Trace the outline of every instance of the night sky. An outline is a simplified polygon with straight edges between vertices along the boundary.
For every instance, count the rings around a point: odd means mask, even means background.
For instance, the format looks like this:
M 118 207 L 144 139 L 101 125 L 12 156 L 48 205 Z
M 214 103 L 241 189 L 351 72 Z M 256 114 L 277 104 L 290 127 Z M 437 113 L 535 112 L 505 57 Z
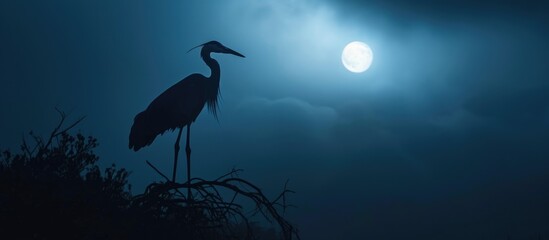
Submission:
M 245 169 L 241 176 L 259 185 L 270 196 L 276 196 L 289 178 L 289 187 L 297 192 L 288 199 L 299 208 L 290 209 L 286 217 L 299 228 L 303 239 L 525 239 L 539 236 L 549 240 L 549 52 L 549 15 L 544 4 L 527 1 L 307 1 L 287 0 L 197 1 L 24 0 L 0 2 L 0 149 L 17 150 L 23 136 L 31 130 L 45 136 L 58 122 L 55 106 L 65 111 L 74 119 L 87 116 L 76 130 L 99 139 L 98 153 L 104 167 L 112 163 L 130 170 L 133 193 L 140 193 L 149 182 L 164 180 L 145 164 L 147 159 L 166 173 L 171 173 L 175 132 L 157 138 L 152 145 L 137 152 L 128 149 L 128 136 L 135 115 L 144 110 L 155 97 L 184 77 L 195 72 L 209 75 L 209 70 L 193 47 L 215 39 L 247 57 L 213 54 L 221 66 L 221 108 L 218 121 L 205 109 L 192 127 L 193 175 L 212 180 L 234 168 Z M 373 49 L 374 59 L 369 70 L 360 74 L 348 72 L 341 64 L 341 51 L 346 44 L 356 40 L 366 42 Z M 185 181 L 184 164 L 180 164 L 178 180 Z

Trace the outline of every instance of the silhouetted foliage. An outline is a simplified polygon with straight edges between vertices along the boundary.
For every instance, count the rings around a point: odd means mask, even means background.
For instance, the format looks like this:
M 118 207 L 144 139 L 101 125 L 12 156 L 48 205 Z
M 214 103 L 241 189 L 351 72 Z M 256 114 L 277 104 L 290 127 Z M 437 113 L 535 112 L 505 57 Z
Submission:
M 30 133 L 35 143 L 31 146 L 24 140 L 19 153 L 15 154 L 9 151 L 4 151 L 0 160 L 0 227 L 4 236 L 12 236 L 19 239 L 46 239 L 66 237 L 73 239 L 101 239 L 124 238 L 126 232 L 120 223 L 124 221 L 127 207 L 131 200 L 130 188 L 127 179 L 129 173 L 123 169 L 117 169 L 114 165 L 106 169 L 102 173 L 96 164 L 99 158 L 92 150 L 98 145 L 96 138 L 90 137 L 85 137 L 81 134 L 69 135 L 68 131 L 78 123 L 81 119 L 65 129 L 61 129 L 65 120 L 65 115 L 61 113 L 62 118 L 59 125 L 52 132 L 47 140 Z
M 237 169 L 213 181 L 194 178 L 190 184 L 177 184 L 170 181 L 150 184 L 143 194 L 132 196 L 128 178 L 129 172 L 122 168 L 118 169 L 113 165 L 102 172 L 97 164 L 99 158 L 93 151 L 98 144 L 97 139 L 80 134 L 72 135 L 68 132 L 83 119 L 81 119 L 63 129 L 66 117 L 61 111 L 61 121 L 46 140 L 30 132 L 33 143 L 29 144 L 24 140 L 18 153 L 4 151 L 0 157 L 0 231 L 3 236 L 11 236 L 18 239 L 199 239 L 291 239 L 293 235 L 299 238 L 296 231 L 278 212 L 275 207 L 286 208 L 285 194 L 292 191 L 285 189 L 275 201 L 269 201 L 256 186 L 237 176 Z M 273 229 L 264 229 L 254 222 L 248 222 L 249 214 L 244 214 L 243 207 L 236 203 L 237 196 L 242 196 L 252 201 L 256 206 L 255 213 L 262 213 L 267 219 L 274 220 L 281 228 L 281 235 Z M 188 198 L 179 191 L 190 187 L 195 196 Z M 230 201 L 223 200 L 227 192 L 231 194 Z

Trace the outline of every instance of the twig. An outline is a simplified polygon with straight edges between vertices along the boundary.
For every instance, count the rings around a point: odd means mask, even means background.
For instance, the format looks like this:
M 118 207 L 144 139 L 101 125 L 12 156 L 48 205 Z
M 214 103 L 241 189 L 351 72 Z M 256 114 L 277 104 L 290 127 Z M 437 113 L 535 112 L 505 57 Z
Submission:
M 154 170 L 160 175 L 165 178 L 166 181 L 170 181 L 170 179 L 156 168 L 154 165 L 147 160 L 146 159 L 146 163 Z
M 59 113 L 61 119 L 60 120 L 58 124 L 51 133 L 49 138 L 46 144 L 42 147 L 40 148 L 45 149 L 47 149 L 51 144 L 53 140 L 53 139 L 61 134 L 65 133 L 77 125 L 86 118 L 84 116 L 80 118 L 72 124 L 62 130 L 60 130 L 64 123 L 66 119 L 66 115 L 63 111 L 59 110 L 56 106 L 55 110 Z

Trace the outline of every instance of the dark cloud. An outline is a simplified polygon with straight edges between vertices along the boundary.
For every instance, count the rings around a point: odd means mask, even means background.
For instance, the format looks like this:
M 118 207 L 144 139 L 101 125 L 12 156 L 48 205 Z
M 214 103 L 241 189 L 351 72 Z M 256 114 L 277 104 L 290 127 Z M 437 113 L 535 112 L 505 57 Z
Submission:
M 466 109 L 477 115 L 498 120 L 506 120 L 510 121 L 515 120 L 519 120 L 523 123 L 537 123 L 546 121 L 549 111 L 549 88 L 545 87 L 536 87 L 538 88 L 522 89 L 518 89 L 498 91 L 500 89 L 494 89 L 491 94 L 479 94 L 468 100 L 465 104 Z
M 258 130 L 269 131 L 273 131 L 266 135 L 278 134 L 285 135 L 291 138 L 297 135 L 304 135 L 310 137 L 320 137 L 327 134 L 329 130 L 338 118 L 337 113 L 333 109 L 328 107 L 314 106 L 301 100 L 293 98 L 286 98 L 274 100 L 270 100 L 262 98 L 252 98 L 245 101 L 238 106 L 244 126 Z M 258 135 L 265 135 L 263 132 Z
M 334 2 L 334 4 L 342 6 L 349 11 L 360 11 L 371 12 L 371 9 L 380 11 L 384 14 L 389 14 L 394 20 L 423 21 L 463 21 L 468 22 L 481 19 L 489 19 L 495 16 L 500 17 L 530 17 L 536 19 L 541 19 L 545 18 L 543 9 L 547 7 L 547 4 L 541 1 L 527 1 L 529 2 L 511 0 L 499 1 L 490 0 L 486 1 L 461 1 L 457 0 L 443 1 L 430 0 L 410 1 L 400 0 L 382 1 L 378 0 L 364 1 L 357 1 L 349 0 Z

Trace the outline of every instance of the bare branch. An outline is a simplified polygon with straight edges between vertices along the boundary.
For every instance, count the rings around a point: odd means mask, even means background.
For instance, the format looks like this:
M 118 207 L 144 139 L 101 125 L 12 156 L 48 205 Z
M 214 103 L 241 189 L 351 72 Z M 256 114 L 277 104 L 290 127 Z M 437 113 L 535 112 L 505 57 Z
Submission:
M 170 179 L 156 168 L 154 165 L 147 160 L 146 163 L 154 170 L 160 175 L 165 178 L 166 181 L 170 181 Z
M 250 239 L 251 229 L 248 222 L 248 218 L 242 211 L 242 205 L 235 203 L 238 195 L 246 199 L 251 200 L 255 205 L 251 217 L 259 213 L 268 221 L 274 220 L 280 228 L 285 239 L 291 239 L 294 235 L 297 239 L 301 239 L 296 229 L 278 212 L 277 207 L 281 207 L 284 214 L 288 206 L 285 195 L 294 192 L 287 188 L 288 182 L 287 180 L 282 191 L 274 201 L 270 201 L 262 192 L 260 188 L 248 181 L 234 176 L 239 170 L 233 170 L 219 178 L 212 181 L 197 178 L 193 178 L 191 182 L 183 183 L 173 183 L 165 175 L 166 183 L 157 183 L 149 185 L 145 194 L 136 197 L 133 204 L 144 205 L 155 203 L 163 202 L 173 208 L 181 208 L 183 212 L 193 211 L 207 213 L 210 224 L 202 226 L 201 224 L 194 222 L 190 224 L 198 229 L 205 228 L 209 228 L 213 225 L 224 226 L 231 226 L 231 222 L 236 222 L 238 218 L 245 222 L 248 229 L 247 236 Z M 189 189 L 198 193 L 193 199 L 177 198 L 171 198 L 169 192 L 182 190 Z M 233 193 L 229 201 L 225 201 L 220 191 L 222 189 L 228 190 Z M 220 229 L 222 232 L 231 231 L 230 229 L 226 230 Z

